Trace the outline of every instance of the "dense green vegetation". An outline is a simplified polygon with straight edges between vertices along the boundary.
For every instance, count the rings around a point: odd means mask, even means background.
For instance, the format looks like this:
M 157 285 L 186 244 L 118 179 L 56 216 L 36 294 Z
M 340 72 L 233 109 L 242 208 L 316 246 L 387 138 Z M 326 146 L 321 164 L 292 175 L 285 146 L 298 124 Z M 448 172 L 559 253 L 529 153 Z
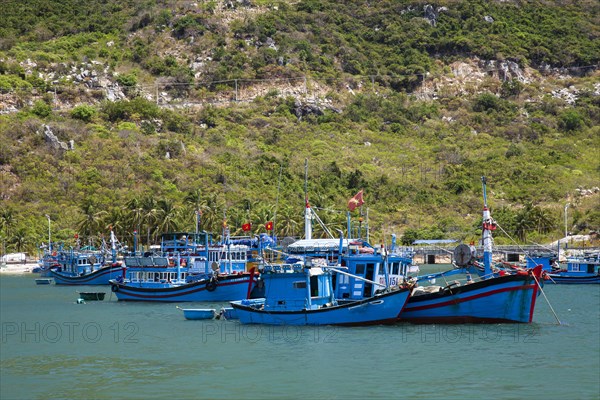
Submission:
M 0 115 L 0 235 L 8 250 L 30 250 L 47 237 L 49 215 L 54 238 L 72 243 L 74 234 L 95 241 L 112 227 L 121 241 L 132 243 L 133 230 L 139 231 L 143 243 L 152 243 L 162 231 L 195 229 L 195 211 L 202 210 L 200 228 L 219 234 L 225 218 L 233 234 L 241 234 L 241 224 L 251 221 L 254 233 L 265 232 L 264 223 L 274 220 L 278 236 L 300 236 L 303 232 L 305 162 L 308 158 L 308 197 L 329 229 L 346 229 L 346 201 L 360 189 L 365 191 L 364 217 L 375 241 L 387 240 L 395 232 L 408 244 L 412 239 L 454 238 L 471 241 L 480 235 L 481 175 L 487 175 L 491 211 L 509 237 L 497 234 L 497 242 L 543 242 L 564 236 L 564 206 L 569 201 L 568 228 L 578 234 L 600 229 L 600 193 L 579 194 L 575 189 L 600 186 L 600 100 L 597 68 L 600 57 L 599 4 L 591 1 L 551 2 L 439 1 L 427 14 L 424 2 L 305 1 L 287 2 L 249 1 L 250 7 L 234 1 L 231 10 L 218 1 L 191 3 L 171 1 L 37 1 L 4 3 L 0 23 L 0 102 L 14 108 Z M 239 80 L 309 77 L 308 89 L 317 97 L 316 107 L 298 111 L 308 99 L 284 94 L 285 86 L 272 88 L 243 102 L 205 101 L 230 97 Z M 503 76 L 495 69 L 475 83 L 456 74 L 451 63 L 476 64 L 475 59 L 514 63 L 521 72 L 530 67 L 529 79 Z M 202 101 L 201 107 L 162 107 L 154 96 L 159 81 L 166 97 Z M 93 73 L 119 84 L 125 97 L 109 101 L 104 88 L 89 84 Z M 562 89 L 575 93 L 573 100 L 552 93 Z M 432 84 L 440 85 L 434 96 L 422 94 Z M 65 147 L 44 135 L 48 128 Z M 460 88 L 443 87 L 444 82 L 460 82 Z

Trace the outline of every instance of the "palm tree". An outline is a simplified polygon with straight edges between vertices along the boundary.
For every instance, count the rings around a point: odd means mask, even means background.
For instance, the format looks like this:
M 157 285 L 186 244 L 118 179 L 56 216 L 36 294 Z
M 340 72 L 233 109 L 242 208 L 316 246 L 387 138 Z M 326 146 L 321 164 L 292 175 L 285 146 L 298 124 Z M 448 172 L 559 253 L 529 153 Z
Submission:
M 107 214 L 104 219 L 104 230 L 108 231 L 112 230 L 117 237 L 123 237 L 126 231 L 125 224 L 125 217 L 123 208 L 119 207 L 113 207 Z
M 198 210 L 200 209 L 201 201 L 201 197 L 202 191 L 198 188 L 187 193 L 184 199 L 184 203 L 187 204 L 192 205 L 194 210 Z
M 536 206 L 534 210 L 534 215 L 536 223 L 537 231 L 542 234 L 548 233 L 553 230 L 557 226 L 552 222 L 553 218 L 551 212 L 547 209 L 543 209 L 540 207 Z
M 82 235 L 90 238 L 96 234 L 102 231 L 102 225 L 103 219 L 108 213 L 104 210 L 99 210 L 96 205 L 93 201 L 85 201 L 79 206 L 83 214 L 83 218 L 77 223 L 77 228 Z
M 201 196 L 202 192 L 201 189 L 196 189 L 188 192 L 184 198 L 184 209 L 181 211 L 182 215 L 182 222 L 184 226 L 188 226 L 188 221 L 192 226 L 194 231 L 200 227 L 197 225 L 200 220 L 195 216 L 200 212 L 202 199 Z M 185 216 L 190 216 L 190 217 L 189 222 L 187 217 Z
M 201 213 L 200 224 L 201 228 L 209 232 L 220 232 L 222 224 L 222 212 L 225 208 L 223 201 L 219 198 L 217 193 L 211 193 L 206 197 L 201 200 L 199 209 Z
M 173 201 L 166 199 L 162 199 L 158 201 L 157 206 L 156 220 L 157 226 L 157 232 L 165 233 L 168 232 L 175 232 L 178 230 L 179 222 L 179 208 L 175 205 Z
M 141 225 L 146 228 L 146 244 L 150 246 L 150 238 L 151 234 L 155 231 L 156 218 L 158 213 L 156 200 L 150 195 L 148 195 L 141 200 L 142 216 Z
M 248 222 L 248 215 L 247 211 L 237 208 L 230 208 L 227 213 L 227 224 L 230 230 L 230 235 L 234 236 L 242 235 L 246 233 L 242 229 L 242 225 Z M 251 227 L 256 227 L 253 223 Z
M 129 229 L 139 232 L 142 224 L 144 215 L 144 210 L 141 202 L 138 197 L 134 197 L 126 203 L 126 218 Z
M 267 204 L 263 203 L 257 203 L 259 204 L 250 211 L 250 217 L 255 227 L 252 232 L 256 234 L 266 232 L 265 224 L 270 221 L 272 221 L 274 216 L 273 207 Z M 275 226 L 274 229 L 278 229 Z
M 286 204 L 280 208 L 277 214 L 277 218 L 275 227 L 274 227 L 278 236 L 289 236 L 293 237 L 297 235 L 300 231 L 300 221 L 302 221 L 302 215 L 299 211 L 297 207 Z
M 497 222 L 499 226 L 507 232 L 515 232 L 515 216 L 516 218 L 515 212 L 510 209 L 510 208 L 506 206 L 502 206 L 497 209 L 492 210 L 492 214 Z
M 534 205 L 530 202 L 525 205 L 523 209 L 519 210 L 515 216 L 515 224 L 513 233 L 517 238 L 523 242 L 525 242 L 527 238 L 528 231 L 532 229 L 535 225 L 534 214 Z
M 4 235 L 7 239 L 9 237 L 12 229 L 16 223 L 15 215 L 12 209 L 8 208 L 4 208 L 0 210 L 0 228 L 4 231 Z
M 17 252 L 22 252 L 25 246 L 29 243 L 29 239 L 28 234 L 25 228 L 21 227 L 14 232 L 14 233 L 11 239 L 11 244 L 13 244 Z

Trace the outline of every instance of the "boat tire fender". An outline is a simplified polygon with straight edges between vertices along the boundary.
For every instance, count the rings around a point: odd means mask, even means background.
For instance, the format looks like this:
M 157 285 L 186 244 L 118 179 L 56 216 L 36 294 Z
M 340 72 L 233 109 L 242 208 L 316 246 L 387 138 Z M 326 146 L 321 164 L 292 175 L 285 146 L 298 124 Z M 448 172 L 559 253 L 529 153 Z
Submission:
M 111 287 L 111 291 L 114 292 L 118 292 L 119 289 L 117 285 L 112 285 Z
M 207 282 L 206 286 L 206 290 L 210 292 L 212 292 L 216 289 L 218 285 L 216 280 L 213 278 L 208 282 Z

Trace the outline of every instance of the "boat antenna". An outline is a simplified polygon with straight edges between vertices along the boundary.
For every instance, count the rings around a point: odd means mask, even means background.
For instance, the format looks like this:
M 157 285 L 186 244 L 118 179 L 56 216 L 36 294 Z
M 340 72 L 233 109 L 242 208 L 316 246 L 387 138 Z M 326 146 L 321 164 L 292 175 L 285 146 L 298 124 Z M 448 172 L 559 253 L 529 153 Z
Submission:
M 273 220 L 273 227 L 275 227 L 277 218 L 278 204 L 279 199 L 281 182 L 282 176 L 283 165 L 280 165 L 280 170 L 278 182 L 277 192 L 275 210 Z

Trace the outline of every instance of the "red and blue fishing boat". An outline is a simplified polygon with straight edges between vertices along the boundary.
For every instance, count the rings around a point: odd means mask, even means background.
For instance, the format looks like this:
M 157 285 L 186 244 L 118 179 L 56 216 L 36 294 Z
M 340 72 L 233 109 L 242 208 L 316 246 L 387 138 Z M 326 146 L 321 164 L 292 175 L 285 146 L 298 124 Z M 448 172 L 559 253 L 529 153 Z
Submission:
M 471 272 L 474 260 L 474 256 L 466 245 L 458 246 L 455 251 L 456 269 L 432 275 L 417 277 L 417 282 L 442 280 L 446 283 L 441 286 L 428 285 L 416 287 L 413 291 L 406 306 L 400 316 L 401 321 L 416 323 L 498 323 L 507 322 L 528 323 L 532 321 L 537 297 L 540 293 L 543 280 L 541 266 L 512 274 L 493 274 L 492 269 L 492 232 L 497 226 L 492 218 L 487 204 L 486 189 L 486 178 L 482 177 L 484 203 L 482 237 L 484 252 L 483 256 L 484 272 L 483 276 L 473 279 Z M 446 277 L 462 275 L 466 277 L 464 281 L 446 279 Z
M 188 302 L 221 301 L 228 301 L 248 298 L 255 284 L 255 269 L 246 270 L 249 246 L 234 244 L 227 240 L 220 244 L 211 244 L 207 233 L 203 233 L 204 240 L 199 240 L 201 234 L 191 233 L 166 233 L 161 241 L 161 255 L 148 254 L 124 258 L 125 267 L 121 275 L 126 278 L 114 279 L 110 281 L 112 291 L 120 301 Z

